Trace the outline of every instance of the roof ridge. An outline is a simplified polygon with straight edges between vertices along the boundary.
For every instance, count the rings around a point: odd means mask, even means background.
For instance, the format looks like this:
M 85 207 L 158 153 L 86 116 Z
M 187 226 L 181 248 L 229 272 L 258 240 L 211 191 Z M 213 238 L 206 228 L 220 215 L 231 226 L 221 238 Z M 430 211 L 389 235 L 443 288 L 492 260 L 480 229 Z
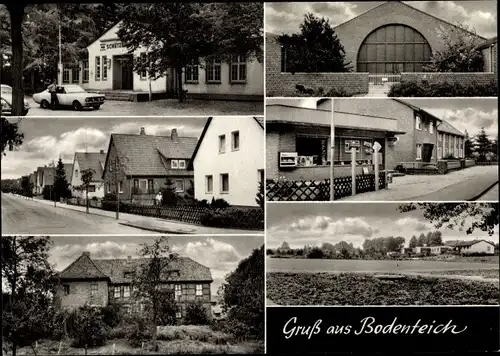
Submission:
M 127 136 L 150 137 L 168 138 L 172 139 L 170 135 L 157 135 L 139 134 L 135 134 L 117 133 L 111 133 L 111 135 L 120 136 Z M 188 138 L 197 139 L 197 137 L 191 136 L 178 136 L 178 138 Z

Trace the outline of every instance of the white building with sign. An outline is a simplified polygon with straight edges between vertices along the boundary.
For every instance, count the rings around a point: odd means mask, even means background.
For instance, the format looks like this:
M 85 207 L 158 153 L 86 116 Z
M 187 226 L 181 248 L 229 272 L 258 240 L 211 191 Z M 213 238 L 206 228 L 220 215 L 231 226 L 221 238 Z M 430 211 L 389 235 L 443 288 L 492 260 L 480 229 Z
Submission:
M 63 69 L 63 84 L 80 84 L 83 88 L 93 91 L 109 92 L 118 91 L 130 93 L 149 93 L 149 80 L 146 72 L 137 73 L 133 69 L 134 58 L 147 55 L 147 48 L 139 48 L 131 52 L 122 44 L 117 34 L 120 26 L 121 22 L 114 26 L 87 47 L 88 53 L 88 59 L 73 67 L 67 66 Z M 264 73 L 263 64 L 254 58 L 247 58 L 240 56 L 234 56 L 231 60 L 225 62 L 218 58 L 213 58 L 207 61 L 201 60 L 202 64 L 185 68 L 182 75 L 183 89 L 188 91 L 188 98 L 195 98 L 233 100 L 255 100 L 262 101 L 264 96 Z M 168 70 L 165 76 L 151 81 L 151 89 L 154 94 L 164 94 L 161 96 L 176 95 L 178 88 L 178 77 L 174 68 Z

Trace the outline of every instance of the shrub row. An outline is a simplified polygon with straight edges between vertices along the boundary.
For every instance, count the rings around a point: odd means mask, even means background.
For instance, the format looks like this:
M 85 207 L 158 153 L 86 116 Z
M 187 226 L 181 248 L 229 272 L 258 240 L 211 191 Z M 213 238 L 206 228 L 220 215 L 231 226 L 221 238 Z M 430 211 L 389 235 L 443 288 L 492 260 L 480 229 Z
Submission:
M 424 80 L 419 82 L 405 82 L 393 85 L 391 87 L 388 93 L 388 97 L 483 97 L 498 96 L 498 84 L 496 80 L 493 80 L 486 84 L 480 84 L 472 82 L 471 84 L 451 83 L 446 82 L 442 83 L 435 83 L 429 84 L 429 82 Z

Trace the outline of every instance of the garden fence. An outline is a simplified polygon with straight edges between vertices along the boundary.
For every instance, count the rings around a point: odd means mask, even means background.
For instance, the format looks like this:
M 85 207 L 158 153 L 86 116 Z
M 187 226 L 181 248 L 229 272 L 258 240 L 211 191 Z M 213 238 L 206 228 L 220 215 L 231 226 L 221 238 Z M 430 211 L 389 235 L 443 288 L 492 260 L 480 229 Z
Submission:
M 266 183 L 266 196 L 268 201 L 330 201 L 330 179 L 326 179 L 322 181 L 315 181 L 311 180 L 307 181 L 278 181 L 268 180 Z M 334 199 L 337 200 L 352 195 L 352 179 L 349 175 L 345 177 L 339 177 L 334 179 Z M 363 193 L 375 190 L 375 174 L 356 175 L 356 193 Z M 378 181 L 380 190 L 386 188 L 386 177 L 385 172 L 380 172 Z

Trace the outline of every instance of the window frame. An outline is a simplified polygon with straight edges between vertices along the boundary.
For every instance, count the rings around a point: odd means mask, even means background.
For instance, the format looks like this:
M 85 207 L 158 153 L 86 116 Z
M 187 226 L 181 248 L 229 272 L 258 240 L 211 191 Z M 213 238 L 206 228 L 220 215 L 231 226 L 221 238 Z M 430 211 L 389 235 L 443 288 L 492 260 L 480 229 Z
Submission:
M 218 152 L 219 154 L 223 154 L 226 153 L 226 146 L 227 142 L 226 139 L 226 135 L 224 134 L 218 136 Z M 223 146 L 222 144 L 223 142 Z
M 97 295 L 99 289 L 98 287 L 98 283 L 93 282 L 93 283 L 90 284 L 90 295 L 93 296 Z
M 422 131 L 422 119 L 419 115 L 415 115 L 415 126 L 416 130 Z
M 148 75 L 147 70 L 143 70 L 139 72 L 139 76 L 141 81 L 144 81 L 148 79 Z M 139 58 L 141 62 L 142 62 L 147 60 L 147 52 L 142 52 L 139 54 Z
M 238 151 L 240 148 L 240 134 L 239 130 L 238 130 L 231 132 L 231 150 L 234 151 Z M 238 147 L 235 147 L 235 142 L 237 141 L 238 143 Z M 235 137 L 237 137 L 237 140 L 235 140 Z
M 416 143 L 416 159 L 417 161 L 421 161 L 422 160 L 422 156 L 423 144 L 418 143 L 417 145 Z
M 205 193 L 208 194 L 213 194 L 213 175 L 205 175 Z M 209 180 L 211 184 L 211 188 L 209 191 L 208 187 L 209 189 Z
M 95 56 L 95 81 L 100 81 L 101 79 L 101 56 Z
M 63 84 L 70 84 L 70 73 L 71 69 L 69 68 L 63 67 L 63 73 L 62 80 Z M 67 79 L 64 78 L 67 76 Z
M 179 160 L 173 160 L 172 158 L 171 163 L 171 169 L 179 169 Z
M 247 61 L 246 56 L 240 55 L 236 55 L 231 57 L 230 66 L 229 64 L 230 83 L 235 84 L 243 84 L 247 82 Z M 236 66 L 236 79 L 233 79 L 233 68 L 235 68 Z M 242 76 L 242 68 L 246 68 L 244 70 L 244 77 L 242 80 L 241 74 Z
M 185 183 L 184 179 L 175 179 L 174 181 L 176 192 L 177 193 L 183 193 L 185 190 Z M 178 182 L 182 182 L 182 187 L 180 190 L 177 185 Z
M 121 286 L 114 286 L 113 293 L 113 295 L 114 299 L 118 299 L 121 298 Z M 117 294 L 117 290 L 118 292 L 118 297 Z
M 108 78 L 107 73 L 108 69 L 107 56 L 105 55 L 103 56 L 102 57 L 102 76 L 101 74 L 102 81 L 107 81 Z
M 220 58 L 220 57 L 215 56 L 210 58 L 206 59 L 205 71 L 206 83 L 209 84 L 221 84 L 222 82 L 222 62 Z M 219 77 L 217 80 L 217 73 Z
M 123 189 L 124 187 L 123 181 L 119 181 L 118 186 L 118 190 L 120 194 L 125 192 L 124 191 Z
M 197 64 L 188 64 L 190 65 L 186 65 L 185 72 L 185 83 L 190 84 L 199 84 L 199 65 Z
M 195 287 L 195 296 L 203 296 L 203 285 L 201 284 L 196 284 Z
M 66 296 L 71 294 L 71 288 L 70 284 L 63 284 L 63 295 Z
M 220 193 L 223 194 L 227 194 L 230 192 L 229 177 L 229 173 L 221 173 L 220 176 Z M 224 177 L 227 176 L 227 190 L 224 190 Z
M 89 62 L 88 60 L 84 60 L 83 62 L 82 60 L 83 74 L 82 79 L 82 83 L 88 83 L 89 81 Z

